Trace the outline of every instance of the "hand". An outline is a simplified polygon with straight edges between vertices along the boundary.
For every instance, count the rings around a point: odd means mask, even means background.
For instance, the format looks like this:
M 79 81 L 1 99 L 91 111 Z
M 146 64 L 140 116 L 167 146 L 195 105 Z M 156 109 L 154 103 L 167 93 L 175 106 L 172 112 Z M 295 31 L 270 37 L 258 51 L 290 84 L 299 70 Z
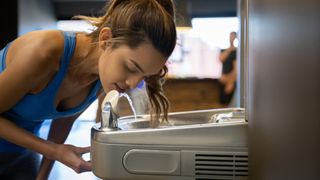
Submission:
M 229 82 L 226 83 L 225 86 L 224 90 L 225 94 L 231 94 L 234 89 L 234 82 L 229 81 Z
M 221 83 L 225 85 L 224 91 L 226 94 L 230 94 L 234 89 L 234 84 L 236 80 L 236 76 L 235 78 L 232 73 L 228 74 L 223 74 L 219 80 Z
M 229 47 L 229 50 L 232 51 L 236 50 L 236 47 L 232 45 L 232 46 Z
M 80 173 L 88 171 L 91 171 L 91 163 L 84 160 L 82 157 L 83 154 L 90 152 L 90 147 L 78 147 L 71 145 L 61 144 L 57 144 L 56 152 L 55 155 L 56 155 L 55 159 L 60 162 L 73 169 L 75 172 Z

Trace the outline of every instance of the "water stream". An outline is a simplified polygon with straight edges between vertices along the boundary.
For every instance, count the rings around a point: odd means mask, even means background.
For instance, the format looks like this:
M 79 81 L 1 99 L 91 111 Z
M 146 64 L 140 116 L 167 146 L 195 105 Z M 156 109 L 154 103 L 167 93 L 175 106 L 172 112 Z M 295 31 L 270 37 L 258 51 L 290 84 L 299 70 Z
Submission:
M 133 103 L 129 95 L 125 93 L 121 93 L 119 97 L 123 97 L 124 96 L 128 101 L 134 116 L 135 122 L 137 119 L 137 115 L 135 109 L 133 105 Z

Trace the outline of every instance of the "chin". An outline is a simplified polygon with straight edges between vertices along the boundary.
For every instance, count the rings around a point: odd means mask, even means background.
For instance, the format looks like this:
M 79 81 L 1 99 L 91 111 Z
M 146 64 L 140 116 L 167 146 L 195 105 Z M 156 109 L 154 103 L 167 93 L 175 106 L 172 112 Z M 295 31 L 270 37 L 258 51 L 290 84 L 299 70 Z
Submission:
M 111 90 L 115 90 L 116 89 L 114 85 L 108 85 L 110 84 L 106 85 L 103 85 L 102 83 L 102 86 L 104 90 L 105 93 L 107 93 L 111 91 Z

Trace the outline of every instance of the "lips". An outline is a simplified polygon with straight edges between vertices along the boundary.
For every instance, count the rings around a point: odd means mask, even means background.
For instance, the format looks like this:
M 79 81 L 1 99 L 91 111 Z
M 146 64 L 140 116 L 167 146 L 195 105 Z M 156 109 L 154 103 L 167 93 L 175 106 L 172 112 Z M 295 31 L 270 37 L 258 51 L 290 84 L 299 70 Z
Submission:
M 120 93 L 124 93 L 125 92 L 125 88 L 121 88 L 118 84 L 115 84 L 116 90 Z

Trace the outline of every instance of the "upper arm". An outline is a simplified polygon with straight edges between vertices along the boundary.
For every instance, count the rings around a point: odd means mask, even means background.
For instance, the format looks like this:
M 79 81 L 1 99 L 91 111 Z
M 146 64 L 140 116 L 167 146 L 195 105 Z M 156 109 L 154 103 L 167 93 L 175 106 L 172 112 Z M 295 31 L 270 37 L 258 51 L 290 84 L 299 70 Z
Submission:
M 219 59 L 221 62 L 224 62 L 226 58 L 226 54 L 225 56 L 226 51 L 227 50 L 224 49 L 220 50 Z
M 0 113 L 9 110 L 13 106 L 24 96 L 33 88 L 46 78 L 51 74 L 53 75 L 57 68 L 59 57 L 59 52 L 62 53 L 63 45 L 62 41 L 62 48 L 60 46 L 58 40 L 56 40 L 52 43 L 49 43 L 48 38 L 53 35 L 49 33 L 46 37 L 44 32 L 39 33 L 31 33 L 21 37 L 14 41 L 9 48 L 6 59 L 6 67 L 3 72 L 0 73 Z M 54 40 L 51 38 L 51 42 Z

